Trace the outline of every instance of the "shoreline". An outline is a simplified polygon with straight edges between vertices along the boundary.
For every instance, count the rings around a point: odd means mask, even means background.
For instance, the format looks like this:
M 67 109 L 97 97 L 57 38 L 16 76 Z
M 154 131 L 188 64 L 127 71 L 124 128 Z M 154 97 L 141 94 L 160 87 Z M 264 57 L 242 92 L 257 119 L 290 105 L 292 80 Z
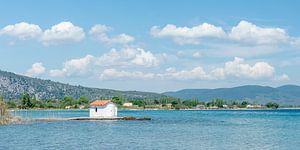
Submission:
M 300 107 L 296 107 L 292 108 L 293 107 L 289 108 L 276 108 L 278 109 L 267 108 L 249 109 L 245 108 L 229 109 L 221 109 L 223 108 L 217 109 L 129 109 L 131 108 L 125 109 L 120 109 L 117 111 L 148 111 L 146 110 L 156 111 L 154 110 L 161 111 L 163 110 L 168 111 L 172 111 L 176 110 L 181 111 L 192 111 L 199 110 L 203 111 L 208 110 L 206 111 L 215 110 L 219 111 L 218 110 L 222 111 L 227 110 L 234 110 L 232 111 L 239 110 L 300 110 Z M 90 109 L 9 109 L 10 112 L 19 111 L 40 111 L 38 110 L 45 111 L 75 111 L 86 110 L 88 111 Z

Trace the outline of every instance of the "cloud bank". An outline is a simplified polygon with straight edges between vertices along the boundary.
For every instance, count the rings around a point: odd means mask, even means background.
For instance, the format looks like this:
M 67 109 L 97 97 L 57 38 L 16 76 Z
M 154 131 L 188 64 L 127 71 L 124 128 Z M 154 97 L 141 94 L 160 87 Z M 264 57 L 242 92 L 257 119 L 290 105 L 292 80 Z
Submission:
M 61 23 L 54 25 L 49 29 L 45 30 L 41 38 L 41 41 L 45 44 L 47 45 L 52 44 L 57 44 L 67 42 L 78 42 L 84 39 L 85 38 L 85 34 L 83 29 L 80 27 L 74 25 L 70 22 L 61 22 Z
M 193 27 L 178 27 L 172 24 L 168 24 L 164 27 L 153 26 L 150 30 L 151 35 L 155 37 L 162 38 L 170 38 L 179 44 L 200 44 L 202 40 L 208 38 L 213 39 L 226 40 L 242 44 L 265 45 L 291 44 L 289 45 L 299 44 L 299 37 L 293 37 L 288 34 L 285 30 L 281 28 L 267 27 L 261 27 L 254 24 L 250 22 L 242 20 L 237 25 L 232 27 L 230 31 L 225 32 L 222 27 L 218 27 L 214 25 L 206 23 L 201 24 Z
M 26 71 L 25 75 L 33 77 L 38 76 L 44 73 L 45 73 L 46 69 L 43 65 L 43 64 L 39 62 L 37 63 L 32 64 L 31 68 L 27 70 L 27 73 Z
M 108 26 L 99 24 L 95 25 L 90 29 L 89 34 L 93 37 L 98 41 L 102 43 L 110 45 L 115 44 L 127 44 L 133 42 L 135 40 L 134 37 L 131 36 L 124 33 L 117 35 L 113 36 L 109 36 L 108 33 L 108 32 L 112 30 L 112 28 Z

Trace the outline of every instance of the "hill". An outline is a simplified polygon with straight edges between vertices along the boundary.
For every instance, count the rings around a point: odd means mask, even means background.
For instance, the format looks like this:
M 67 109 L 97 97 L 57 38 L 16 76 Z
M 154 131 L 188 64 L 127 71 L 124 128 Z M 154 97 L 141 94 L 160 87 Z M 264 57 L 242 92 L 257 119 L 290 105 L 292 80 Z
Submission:
M 91 100 L 95 99 L 104 98 L 110 98 L 114 96 L 121 96 L 126 99 L 131 99 L 152 100 L 159 99 L 164 96 L 160 94 L 147 92 L 133 91 L 122 91 L 107 89 L 90 88 L 81 86 L 75 86 L 52 81 L 48 80 L 44 80 L 15 74 L 10 72 L 0 71 L 0 95 L 7 99 L 19 99 L 21 95 L 25 92 L 29 93 L 31 95 L 35 95 L 38 99 L 42 100 L 51 99 L 60 99 L 66 96 L 71 96 L 74 98 L 78 98 L 83 95 L 88 96 Z
M 300 103 L 300 86 L 292 85 L 287 85 L 275 88 L 266 86 L 250 85 L 245 85 L 247 86 L 242 86 L 230 88 L 205 89 L 186 89 L 174 92 L 168 92 L 162 93 L 165 95 L 172 96 L 183 99 L 197 99 L 203 101 L 208 101 L 217 98 L 221 98 L 227 100 L 243 100 L 254 101 L 260 103 L 265 103 L 271 101 L 273 101 L 284 104 L 299 105 Z

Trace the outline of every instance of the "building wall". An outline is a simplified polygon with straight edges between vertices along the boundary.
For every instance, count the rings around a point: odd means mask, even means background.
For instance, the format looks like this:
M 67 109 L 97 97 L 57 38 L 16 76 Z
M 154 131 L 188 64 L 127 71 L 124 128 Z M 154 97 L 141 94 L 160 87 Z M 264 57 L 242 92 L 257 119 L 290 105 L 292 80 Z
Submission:
M 104 106 L 91 106 L 90 109 L 90 117 L 117 117 L 117 106 L 115 105 L 116 104 L 110 103 Z M 97 107 L 97 111 L 96 113 L 96 109 Z
M 127 102 L 123 104 L 123 106 L 128 107 L 134 106 L 133 105 L 133 103 L 132 103 Z

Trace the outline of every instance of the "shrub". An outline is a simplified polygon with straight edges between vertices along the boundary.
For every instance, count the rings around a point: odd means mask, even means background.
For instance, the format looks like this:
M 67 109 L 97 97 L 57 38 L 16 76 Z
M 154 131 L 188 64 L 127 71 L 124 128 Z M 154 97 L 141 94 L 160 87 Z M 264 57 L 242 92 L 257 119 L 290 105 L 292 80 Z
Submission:
M 266 104 L 266 107 L 269 108 L 277 109 L 279 106 L 279 104 L 274 102 L 270 102 Z

